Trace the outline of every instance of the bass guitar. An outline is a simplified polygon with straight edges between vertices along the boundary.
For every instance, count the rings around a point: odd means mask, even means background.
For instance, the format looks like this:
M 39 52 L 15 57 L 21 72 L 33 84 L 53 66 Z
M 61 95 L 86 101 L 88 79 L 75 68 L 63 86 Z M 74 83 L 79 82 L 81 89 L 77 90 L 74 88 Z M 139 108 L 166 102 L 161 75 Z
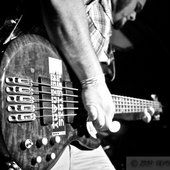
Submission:
M 29 34 L 25 35 L 22 35 L 9 42 L 1 57 L 0 70 L 0 145 L 1 143 L 0 151 L 9 160 L 8 166 L 18 170 L 21 168 L 25 170 L 45 170 L 50 169 L 59 158 L 67 145 L 74 141 L 78 141 L 82 146 L 91 149 L 97 148 L 100 144 L 100 140 L 91 136 L 86 127 L 87 118 L 87 114 L 83 107 L 80 96 L 81 90 L 78 81 L 74 76 L 72 78 L 66 62 L 61 59 L 59 54 L 52 44 L 44 38 L 35 34 Z M 115 116 L 122 116 L 122 120 L 127 118 L 133 120 L 142 119 L 144 108 L 151 106 L 155 109 L 158 115 L 162 110 L 159 100 L 146 100 L 135 98 L 116 95 L 113 95 L 113 100 L 116 106 Z

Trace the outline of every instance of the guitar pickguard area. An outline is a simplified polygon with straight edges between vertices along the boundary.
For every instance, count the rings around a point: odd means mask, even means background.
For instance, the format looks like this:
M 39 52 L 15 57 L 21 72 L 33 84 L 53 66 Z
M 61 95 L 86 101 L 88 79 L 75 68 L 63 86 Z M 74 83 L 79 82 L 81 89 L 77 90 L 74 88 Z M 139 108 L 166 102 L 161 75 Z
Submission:
M 52 109 L 52 134 L 53 136 L 58 135 L 64 135 L 66 134 L 66 130 L 64 118 L 63 101 L 62 79 L 62 61 L 59 59 L 49 57 L 48 59 L 49 61 L 49 69 L 50 77 L 51 91 Z
M 7 77 L 6 79 L 7 87 L 6 85 L 7 99 L 8 104 L 7 109 L 9 113 L 8 121 L 12 123 L 16 123 L 34 121 L 38 118 L 43 126 L 51 125 L 51 130 L 52 136 L 61 135 L 66 135 L 66 130 L 64 116 L 63 104 L 62 73 L 61 61 L 59 59 L 49 58 L 49 77 L 39 77 L 38 82 L 34 82 L 29 79 L 24 79 L 16 77 Z M 33 104 L 39 102 L 39 108 L 34 107 L 36 106 Z M 38 86 L 38 91 L 34 91 L 34 86 Z M 38 100 L 34 97 L 36 93 L 39 95 Z
M 46 40 L 44 38 L 37 35 L 23 35 L 12 41 L 4 52 L 1 62 L 0 78 L 1 92 L 0 90 L 1 101 L 0 110 L 1 108 L 0 120 L 1 132 L 0 137 L 2 140 L 7 152 L 9 152 L 10 160 L 16 162 L 18 166 L 28 170 L 46 170 L 51 167 L 57 160 L 67 145 L 72 141 L 76 134 L 70 123 L 74 114 L 72 114 L 73 110 L 69 110 L 75 102 L 71 102 L 70 96 L 65 96 L 65 94 L 71 93 L 70 87 L 64 89 L 65 83 L 70 81 L 68 72 L 65 66 L 55 48 Z M 71 118 L 67 116 L 71 114 Z

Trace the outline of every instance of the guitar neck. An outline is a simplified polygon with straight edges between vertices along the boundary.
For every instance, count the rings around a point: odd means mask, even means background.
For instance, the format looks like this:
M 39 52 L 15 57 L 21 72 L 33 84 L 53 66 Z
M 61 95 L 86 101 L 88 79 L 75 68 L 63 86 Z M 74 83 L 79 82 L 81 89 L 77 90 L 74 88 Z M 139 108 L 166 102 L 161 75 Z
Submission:
M 154 110 L 156 114 L 162 112 L 162 107 L 160 103 L 157 99 L 153 100 L 139 99 L 140 98 L 129 97 L 117 95 L 112 95 L 113 101 L 115 104 L 115 114 L 114 118 L 118 119 L 131 121 L 134 120 L 139 120 L 143 119 L 144 114 L 145 116 L 144 110 L 147 108 L 152 107 Z M 150 115 L 153 116 L 155 115 Z
M 115 104 L 115 114 L 130 113 L 138 113 L 143 112 L 145 108 L 151 107 L 155 109 L 155 110 L 159 110 L 160 106 L 160 103 L 158 101 L 152 100 L 147 100 L 136 98 L 123 96 L 117 95 L 112 95 L 113 101 Z

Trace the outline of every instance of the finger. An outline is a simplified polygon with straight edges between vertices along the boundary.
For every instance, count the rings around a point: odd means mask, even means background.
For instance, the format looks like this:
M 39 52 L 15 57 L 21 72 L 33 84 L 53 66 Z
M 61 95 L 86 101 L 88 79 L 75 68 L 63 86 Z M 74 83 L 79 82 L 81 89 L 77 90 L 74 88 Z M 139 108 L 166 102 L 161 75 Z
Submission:
M 99 129 L 104 128 L 105 124 L 105 118 L 104 113 L 102 109 L 98 108 L 98 116 L 96 120 L 97 121 L 97 125 Z
M 87 106 L 87 108 L 86 108 L 88 112 L 88 119 L 87 117 L 88 121 L 93 121 L 97 119 L 98 113 L 97 115 L 97 110 L 95 106 Z
M 106 128 L 110 131 L 111 128 L 112 130 L 112 124 L 113 126 L 112 121 L 112 117 L 108 117 L 110 116 L 106 117 L 106 125 L 105 123 Z
M 104 130 L 105 124 L 105 118 L 103 110 L 99 107 L 96 107 L 97 115 L 96 119 L 93 121 L 93 123 L 96 129 L 99 130 Z
M 154 115 L 155 111 L 156 110 L 152 107 L 149 107 L 149 109 L 147 109 L 148 112 L 151 116 Z
M 87 107 L 88 115 L 87 121 L 92 121 L 94 126 L 97 130 L 102 130 L 102 128 L 103 128 L 105 124 L 105 120 L 104 115 L 101 109 L 98 107 L 91 105 Z
M 87 122 L 86 126 L 89 134 L 94 138 L 96 138 L 97 131 L 94 126 L 92 122 L 90 121 L 88 122 Z
M 111 131 L 112 131 L 113 125 L 113 121 L 115 110 L 115 105 L 114 105 L 109 109 L 111 110 L 107 110 L 109 111 L 107 112 L 111 114 L 107 114 L 106 119 L 106 127 Z
M 154 115 L 154 120 L 158 120 L 156 121 L 160 120 L 160 115 Z
M 147 123 L 149 123 L 151 121 L 151 117 L 150 112 L 149 114 L 147 107 L 144 111 L 144 116 L 142 118 L 143 121 Z
M 98 130 L 102 131 L 105 130 L 105 121 L 104 116 L 100 115 L 102 116 L 98 116 L 98 118 L 94 121 L 93 122 L 94 127 Z

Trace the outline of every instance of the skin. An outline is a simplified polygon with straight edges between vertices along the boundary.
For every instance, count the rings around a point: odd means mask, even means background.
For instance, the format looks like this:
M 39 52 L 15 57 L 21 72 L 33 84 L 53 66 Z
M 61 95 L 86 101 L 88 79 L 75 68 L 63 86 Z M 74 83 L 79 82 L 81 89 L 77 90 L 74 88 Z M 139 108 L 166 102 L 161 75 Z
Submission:
M 114 13 L 114 10 L 113 12 L 113 16 L 114 20 L 113 18 L 115 24 L 114 24 L 117 30 L 118 29 L 119 29 L 123 27 L 127 21 L 135 21 L 137 13 L 139 13 L 143 8 L 146 2 L 146 0 L 131 0 L 131 2 L 129 2 L 129 3 L 126 7 L 119 11 Z M 119 3 L 119 1 L 115 2 L 118 3 Z M 114 0 L 112 0 L 113 2 L 114 4 Z M 139 7 L 141 8 L 136 8 Z M 119 25 L 118 27 L 116 26 Z M 138 3 L 138 7 L 137 5 Z M 116 9 L 115 10 L 116 12 Z
M 85 107 L 88 112 L 89 117 L 89 121 L 93 121 L 94 125 L 97 130 L 104 130 L 109 129 L 112 125 L 112 120 L 114 116 L 114 112 L 115 108 L 110 92 L 103 78 L 102 77 L 103 73 L 99 62 L 92 46 L 89 34 L 88 24 L 85 10 L 83 0 L 41 0 L 42 12 L 44 23 L 45 26 L 50 39 L 56 47 L 64 56 L 76 74 L 80 81 L 95 77 L 100 80 L 94 85 L 83 88 L 82 92 L 82 96 L 83 102 Z M 116 22 L 120 22 L 123 24 L 132 17 L 135 17 L 133 11 L 137 0 L 133 0 L 134 2 L 126 8 L 115 15 L 114 20 Z M 115 4 L 116 1 L 113 0 Z

